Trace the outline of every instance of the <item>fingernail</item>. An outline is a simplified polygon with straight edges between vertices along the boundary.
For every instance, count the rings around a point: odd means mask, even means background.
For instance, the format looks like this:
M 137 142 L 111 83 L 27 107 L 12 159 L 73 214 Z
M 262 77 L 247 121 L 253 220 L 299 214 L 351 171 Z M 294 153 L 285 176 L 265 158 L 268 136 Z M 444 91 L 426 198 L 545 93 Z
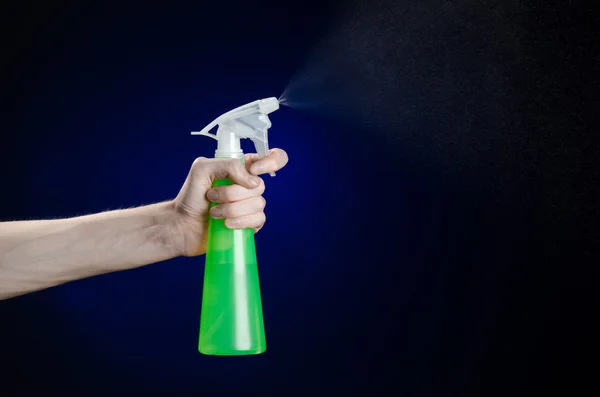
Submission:
M 210 211 L 212 217 L 215 218 L 221 218 L 222 216 L 222 212 L 221 208 L 217 206 L 218 207 L 213 207 Z
M 260 184 L 260 178 L 256 177 L 252 177 L 250 180 L 251 185 L 254 187 L 258 187 Z
M 211 201 L 214 202 L 218 201 L 219 196 L 218 191 L 210 189 L 207 194 L 207 198 Z
M 228 229 L 229 228 L 235 228 L 239 223 L 239 221 L 234 218 L 230 219 L 227 219 L 226 221 Z

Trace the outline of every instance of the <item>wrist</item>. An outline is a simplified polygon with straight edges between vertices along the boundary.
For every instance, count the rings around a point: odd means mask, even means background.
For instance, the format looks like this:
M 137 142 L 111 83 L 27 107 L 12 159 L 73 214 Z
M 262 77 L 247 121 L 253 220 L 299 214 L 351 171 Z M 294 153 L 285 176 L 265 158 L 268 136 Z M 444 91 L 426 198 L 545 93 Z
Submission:
M 176 235 L 175 241 L 177 242 L 177 256 L 182 256 L 191 257 L 205 254 L 206 250 L 206 233 L 208 229 L 208 214 L 198 215 L 197 210 L 191 209 L 176 198 L 171 203 L 173 215 L 174 232 Z
M 177 210 L 174 199 L 163 203 L 161 203 L 161 213 L 157 217 L 157 222 L 160 224 L 161 228 L 159 243 L 163 246 L 169 257 L 176 257 L 185 255 L 185 233 L 182 224 L 180 211 Z

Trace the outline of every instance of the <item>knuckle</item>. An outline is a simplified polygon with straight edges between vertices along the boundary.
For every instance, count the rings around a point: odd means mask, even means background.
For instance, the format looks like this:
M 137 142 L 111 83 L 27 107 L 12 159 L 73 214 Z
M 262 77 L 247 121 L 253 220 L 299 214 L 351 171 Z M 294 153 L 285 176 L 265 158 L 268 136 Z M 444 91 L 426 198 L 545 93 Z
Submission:
M 261 178 L 260 177 L 260 182 L 258 187 L 256 188 L 261 195 L 265 192 L 266 187 L 263 179 Z
M 193 170 L 197 170 L 202 167 L 205 166 L 206 162 L 208 159 L 205 157 L 199 157 L 195 159 L 192 164 L 192 168 Z
M 251 227 L 256 228 L 260 228 L 264 224 L 265 218 L 265 217 L 264 213 L 259 213 L 252 215 L 249 219 L 248 226 Z
M 262 210 L 266 207 L 266 200 L 263 196 L 259 196 L 259 209 Z

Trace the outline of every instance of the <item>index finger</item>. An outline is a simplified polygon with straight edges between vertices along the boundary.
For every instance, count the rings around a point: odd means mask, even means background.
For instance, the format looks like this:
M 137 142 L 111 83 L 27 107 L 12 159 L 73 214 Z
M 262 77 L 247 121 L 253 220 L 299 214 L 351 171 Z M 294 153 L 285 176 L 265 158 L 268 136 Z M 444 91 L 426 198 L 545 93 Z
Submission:
M 246 166 L 250 173 L 254 175 L 258 175 L 277 171 L 284 167 L 288 163 L 289 159 L 287 154 L 283 149 L 275 148 L 270 150 L 268 155 L 262 158 L 260 158 L 258 154 L 249 154 L 245 156 L 245 160 Z

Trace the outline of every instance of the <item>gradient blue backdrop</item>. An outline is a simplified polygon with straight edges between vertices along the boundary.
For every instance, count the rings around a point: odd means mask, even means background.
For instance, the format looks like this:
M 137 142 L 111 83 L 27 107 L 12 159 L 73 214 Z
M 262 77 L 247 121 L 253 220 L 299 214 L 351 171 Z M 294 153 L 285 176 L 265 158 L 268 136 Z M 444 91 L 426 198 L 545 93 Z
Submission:
M 108 396 L 272 395 L 276 396 L 395 395 L 530 395 L 563 369 L 574 348 L 561 346 L 556 340 L 571 338 L 555 330 L 575 313 L 564 305 L 579 284 L 565 281 L 565 272 L 552 270 L 576 249 L 557 244 L 579 236 L 569 204 L 576 195 L 545 194 L 555 175 L 573 170 L 567 162 L 557 173 L 538 171 L 555 159 L 535 155 L 570 142 L 557 132 L 571 121 L 558 115 L 559 101 L 551 101 L 516 115 L 451 117 L 444 104 L 485 103 L 495 88 L 468 82 L 471 71 L 465 71 L 462 80 L 446 81 L 453 97 L 440 90 L 427 111 L 438 116 L 434 123 L 418 118 L 406 128 L 423 136 L 420 147 L 403 145 L 415 141 L 390 138 L 399 131 L 365 138 L 366 130 L 285 107 L 272 115 L 271 146 L 286 149 L 291 162 L 275 178 L 265 177 L 268 223 L 256 237 L 268 348 L 265 355 L 234 358 L 206 357 L 196 352 L 204 258 L 179 258 L 133 270 L 83 280 L 0 303 L 0 358 L 5 369 L 0 373 L 2 397 L 28 395 L 39 387 L 46 395 Z M 2 220 L 66 217 L 169 200 L 176 195 L 195 157 L 213 155 L 215 141 L 189 135 L 225 111 L 258 98 L 280 95 L 335 13 L 329 2 L 236 2 L 222 1 L 187 7 L 74 2 L 7 9 L 4 40 L 11 58 L 3 63 L 2 203 L 0 213 Z M 469 137 L 468 148 L 502 146 L 495 159 L 519 153 L 520 161 L 504 168 L 439 145 L 428 152 L 428 142 L 474 126 L 486 133 Z M 521 104 L 536 96 L 529 89 L 553 93 L 552 86 L 518 85 L 529 80 L 520 74 L 509 83 L 521 89 L 506 100 Z M 538 135 L 526 135 L 546 120 L 545 131 L 558 139 L 536 147 Z M 454 54 L 467 63 L 482 43 L 473 38 L 472 48 Z M 431 60 L 424 55 L 413 62 L 414 71 L 422 70 Z M 550 285 L 563 279 L 562 293 L 550 293 Z M 541 40 L 545 32 L 530 31 L 525 37 Z M 526 69 L 523 75 L 541 73 L 537 66 Z M 554 386 L 566 385 L 557 377 Z

